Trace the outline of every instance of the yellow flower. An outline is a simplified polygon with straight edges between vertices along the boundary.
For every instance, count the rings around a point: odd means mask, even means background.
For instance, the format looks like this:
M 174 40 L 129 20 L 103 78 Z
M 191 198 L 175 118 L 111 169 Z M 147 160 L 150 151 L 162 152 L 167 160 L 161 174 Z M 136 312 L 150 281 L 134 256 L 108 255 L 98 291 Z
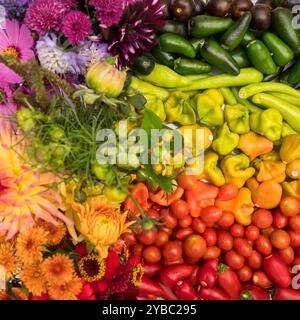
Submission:
M 66 229 L 65 225 L 61 222 L 58 222 L 58 225 L 56 226 L 52 224 L 45 221 L 40 221 L 39 224 L 43 230 L 44 230 L 48 233 L 45 240 L 45 243 L 48 245 L 54 246 L 59 244 L 62 240 L 64 237 L 66 233 Z
M 50 284 L 48 288 L 48 292 L 51 299 L 58 300 L 78 300 L 77 295 L 81 292 L 82 286 L 82 282 L 80 278 L 76 276 L 73 276 L 69 281 L 62 284 Z
M 93 282 L 99 280 L 105 275 L 105 271 L 106 267 L 105 260 L 101 258 L 93 253 L 79 259 L 78 263 L 78 267 L 80 274 L 84 279 L 85 280 L 89 282 Z
M 136 222 L 126 222 L 127 217 L 127 213 L 121 213 L 119 206 L 114 203 L 110 203 L 105 196 L 99 196 L 88 201 L 83 204 L 75 203 L 73 204 L 73 208 L 76 212 L 75 223 L 78 229 L 91 244 L 95 246 L 101 258 L 106 258 L 108 254 L 108 247 L 116 243 L 123 232 L 126 232 L 130 225 Z
M 7 278 L 10 278 L 13 273 L 17 271 L 18 264 L 18 260 L 15 254 L 15 248 L 13 243 L 9 241 L 10 242 L 6 242 L 0 243 L 0 266 L 4 267 L 6 271 Z

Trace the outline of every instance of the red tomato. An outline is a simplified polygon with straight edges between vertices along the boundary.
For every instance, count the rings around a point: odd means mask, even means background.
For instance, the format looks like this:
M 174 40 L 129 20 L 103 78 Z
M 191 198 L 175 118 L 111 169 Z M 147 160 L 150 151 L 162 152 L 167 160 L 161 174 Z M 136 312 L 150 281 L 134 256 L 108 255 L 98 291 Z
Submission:
M 271 234 L 270 239 L 273 246 L 277 249 L 283 250 L 284 249 L 288 248 L 290 244 L 290 238 L 289 234 L 286 231 L 279 229 L 277 230 L 276 230 Z
M 225 211 L 224 210 L 221 218 L 218 222 L 217 224 L 222 228 L 227 228 L 233 225 L 235 219 L 234 215 L 231 212 Z
M 300 211 L 300 202 L 296 199 L 294 197 L 288 196 L 286 196 L 281 200 L 280 204 L 280 208 L 283 214 L 289 217 L 297 215 Z
M 189 227 L 192 223 L 193 219 L 191 216 L 187 216 L 186 218 L 178 220 L 178 224 L 181 228 L 185 228 Z
M 184 256 L 184 263 L 189 265 L 193 265 L 193 266 L 198 264 L 198 263 L 200 259 L 201 258 L 196 258 L 192 257 Z
M 154 244 L 157 247 L 162 247 L 167 241 L 168 243 L 169 237 L 168 233 L 164 232 L 166 231 L 158 231 L 157 236 L 157 238 Z
M 251 268 L 247 265 L 244 265 L 242 268 L 237 271 L 237 273 L 239 277 L 242 282 L 246 282 L 250 280 L 252 276 L 252 272 Z
M 282 257 L 285 262 L 285 263 L 289 265 L 293 263 L 295 255 L 294 252 L 293 248 L 289 246 L 289 247 L 286 248 L 278 251 L 279 255 Z
M 251 225 L 247 227 L 245 231 L 245 235 L 248 240 L 252 240 L 253 241 L 257 239 L 258 239 L 260 233 L 259 229 L 255 226 L 253 225 Z
M 198 181 L 196 177 L 193 175 L 188 175 L 184 173 L 180 175 L 177 180 L 179 186 L 186 190 L 192 190 L 197 188 Z
M 218 233 L 218 238 L 217 243 L 219 248 L 224 251 L 228 251 L 232 249 L 233 245 L 233 238 L 229 232 L 222 230 L 221 229 Z
M 298 232 L 300 232 L 300 215 L 295 215 L 297 216 L 290 217 L 289 220 L 289 225 L 293 231 Z
M 167 209 L 163 209 L 160 211 L 161 219 L 162 223 L 164 223 L 164 227 L 171 229 L 174 229 L 177 225 L 177 218 Z
M 204 222 L 203 222 L 201 218 L 194 218 L 192 222 L 192 226 L 195 232 L 200 233 L 200 234 L 205 232 L 206 228 L 206 226 Z
M 161 259 L 161 254 L 160 250 L 156 247 L 152 246 L 149 246 L 145 248 L 143 252 L 143 258 L 144 258 L 146 262 L 151 263 L 158 263 Z
M 122 238 L 125 242 L 128 247 L 130 247 L 138 243 L 137 242 L 135 235 L 131 232 L 127 232 L 122 235 Z
M 272 285 L 273 284 L 271 280 L 266 274 L 265 272 L 258 270 L 260 271 L 255 271 L 252 276 L 252 280 L 253 284 L 264 289 L 270 288 Z
M 137 245 L 133 245 L 132 248 L 132 252 L 134 256 L 142 257 L 143 249 L 144 249 L 144 245 L 142 244 L 135 244 Z
M 292 230 L 289 230 L 288 232 L 290 237 L 291 243 L 290 241 L 290 245 L 292 248 L 296 248 L 300 247 L 300 232 L 296 232 Z
M 178 219 L 183 219 L 189 216 L 189 206 L 187 202 L 183 200 L 177 200 L 171 204 L 171 210 L 173 215 Z
M 252 219 L 252 223 L 261 229 L 267 228 L 271 226 L 273 222 L 273 217 L 271 212 L 267 210 L 263 209 L 259 209 L 253 214 Z
M 166 233 L 168 236 L 169 238 L 173 233 L 173 229 L 167 228 L 163 226 L 159 226 L 158 229 L 159 233 L 161 231 Z
M 152 229 L 148 230 L 150 231 L 144 231 L 144 230 L 137 234 L 137 235 L 139 242 L 145 245 L 150 245 L 154 243 L 156 241 L 157 237 L 157 233 Z
M 148 216 L 152 218 L 157 218 L 155 219 L 159 218 L 160 215 L 159 215 L 158 211 L 152 208 L 151 207 L 148 211 Z
M 250 268 L 251 267 L 253 269 L 260 269 L 262 265 L 262 255 L 258 252 L 255 250 L 253 250 L 250 256 L 246 258 L 246 261 Z
M 184 241 L 188 236 L 194 233 L 193 229 L 189 227 L 187 228 L 182 228 L 177 230 L 175 234 L 175 237 L 180 240 Z
M 237 253 L 242 256 L 245 257 L 247 257 L 251 255 L 252 251 L 252 246 L 250 245 L 246 239 L 240 238 L 235 238 L 234 241 L 234 247 Z
M 273 224 L 275 228 L 280 229 L 281 229 L 286 227 L 288 223 L 288 217 L 286 216 L 281 212 L 279 208 L 275 210 L 274 209 L 273 216 Z
M 207 228 L 203 234 L 203 236 L 206 241 L 206 243 L 208 247 L 213 246 L 216 244 L 217 240 L 217 231 L 216 233 L 215 229 L 209 228 Z
M 163 259 L 162 263 L 164 267 L 167 267 L 175 265 L 180 265 L 184 263 L 184 261 L 183 257 L 181 257 L 178 259 L 173 261 L 172 259 L 172 261 L 165 259 Z
M 233 183 L 229 183 L 224 185 L 219 189 L 219 193 L 217 199 L 224 201 L 231 200 L 237 197 L 239 191 L 238 187 L 234 184 Z
M 207 207 L 202 209 L 201 216 L 201 218 L 206 225 L 210 227 L 214 226 L 221 218 L 223 213 L 222 210 L 214 206 L 209 206 Z
M 293 262 L 293 265 L 300 265 L 300 257 L 298 256 L 296 257 L 295 258 Z
M 256 249 L 261 253 L 266 256 L 271 254 L 272 252 L 272 246 L 271 242 L 268 237 L 264 236 L 265 235 L 260 235 L 258 239 L 255 242 Z
M 181 258 L 183 253 L 181 245 L 177 242 L 173 241 L 168 241 L 170 242 L 165 243 L 162 248 L 162 254 L 165 259 L 169 261 L 175 261 L 180 259 Z
M 225 261 L 228 266 L 235 270 L 239 269 L 243 267 L 245 262 L 245 258 L 237 253 L 237 252 L 233 250 L 229 250 L 231 251 L 226 252 L 225 257 Z
M 183 247 L 185 255 L 192 258 L 198 258 L 200 259 L 205 253 L 207 249 L 207 247 L 205 239 L 199 235 L 190 235 L 185 241 Z
M 276 230 L 274 227 L 275 226 L 272 226 L 261 230 L 261 234 L 262 234 L 268 237 Z
M 208 247 L 206 252 L 203 257 L 204 260 L 211 260 L 217 258 L 221 255 L 221 249 L 219 247 L 215 246 L 210 246 L 212 247 Z
M 244 237 L 245 230 L 243 226 L 239 224 L 233 224 L 230 229 L 230 232 L 232 236 L 236 238 L 240 238 Z

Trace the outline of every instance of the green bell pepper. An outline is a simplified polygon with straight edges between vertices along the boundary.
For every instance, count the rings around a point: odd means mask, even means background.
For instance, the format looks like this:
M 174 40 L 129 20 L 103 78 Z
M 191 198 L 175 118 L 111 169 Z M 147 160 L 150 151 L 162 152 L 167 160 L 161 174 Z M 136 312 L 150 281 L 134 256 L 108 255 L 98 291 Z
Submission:
M 228 124 L 229 127 L 231 131 L 238 134 L 242 134 L 246 133 L 250 131 L 249 116 L 249 112 L 247 107 L 241 104 L 236 104 L 234 105 L 226 105 L 225 108 L 224 112 L 225 116 L 225 120 Z
M 239 142 L 239 135 L 230 131 L 228 126 L 225 122 L 222 126 L 217 128 L 214 132 L 214 140 L 212 146 L 213 150 L 217 152 L 220 155 L 226 155 L 230 153 L 238 146 Z

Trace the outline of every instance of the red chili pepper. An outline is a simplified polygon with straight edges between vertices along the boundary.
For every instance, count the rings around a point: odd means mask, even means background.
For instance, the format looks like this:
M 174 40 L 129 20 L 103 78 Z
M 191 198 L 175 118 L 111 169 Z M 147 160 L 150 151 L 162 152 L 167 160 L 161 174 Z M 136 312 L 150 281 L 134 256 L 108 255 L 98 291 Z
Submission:
M 139 296 L 152 295 L 161 296 L 163 293 L 164 292 L 161 286 L 155 282 L 151 280 L 146 277 L 143 277 L 142 281 L 138 288 L 138 294 Z
M 270 296 L 269 293 L 260 288 L 256 286 L 250 285 L 246 285 L 244 289 L 241 293 L 240 296 L 241 300 L 270 300 Z
M 159 275 L 163 267 L 160 264 L 148 263 L 145 262 L 143 265 L 144 272 L 144 276 L 150 279 L 154 278 Z
M 142 210 L 147 211 L 149 208 L 148 202 L 149 194 L 148 189 L 146 185 L 142 183 L 138 183 L 136 187 L 130 191 L 130 192 L 140 206 L 141 206 Z M 132 212 L 138 215 L 140 213 L 137 207 L 134 203 L 132 199 L 128 196 L 125 201 L 124 204 L 124 209 Z
M 285 262 L 282 257 L 277 254 L 272 254 L 272 255 L 265 258 L 263 264 L 264 270 L 271 280 L 280 287 L 285 288 L 289 287 L 291 283 L 292 279 L 289 270 L 288 266 Z
M 234 299 L 238 300 L 240 297 L 240 295 L 242 288 L 239 278 L 235 272 L 229 267 L 226 265 L 222 263 L 220 263 L 218 267 L 218 278 L 217 282 L 220 288 L 226 292 L 232 299 Z
M 194 265 L 193 267 L 193 271 L 190 277 L 189 278 L 189 279 L 191 282 L 193 286 L 195 286 L 199 283 L 197 277 L 198 272 L 200 268 L 198 265 Z
M 177 295 L 180 300 L 195 300 L 196 298 L 196 292 L 192 285 L 191 281 L 187 279 L 186 280 L 180 281 L 175 285 L 174 289 L 173 289 L 175 294 Z
M 274 297 L 273 295 L 273 300 L 300 300 L 300 290 L 298 290 L 290 288 L 276 288 L 275 293 Z
M 179 186 L 176 190 L 171 193 L 167 193 L 163 190 L 161 190 L 154 194 L 150 194 L 150 199 L 154 202 L 162 206 L 168 206 L 172 204 L 174 202 L 178 200 L 182 197 L 184 193 L 184 189 L 180 187 Z
M 217 288 L 209 288 L 201 287 L 199 291 L 198 299 L 203 300 L 230 300 L 230 297 L 226 294 Z
M 162 288 L 164 292 L 163 293 L 161 296 L 163 299 L 168 300 L 179 300 L 179 298 L 178 298 L 170 287 L 166 286 L 160 282 L 158 282 L 159 284 Z
M 187 278 L 191 275 L 193 271 L 193 267 L 190 265 L 176 265 L 165 268 L 161 273 L 160 276 L 162 283 L 169 287 L 174 287 L 178 282 Z
M 197 276 L 198 283 L 202 286 L 205 287 L 213 288 L 216 284 L 218 277 L 218 259 L 212 259 L 205 263 L 199 270 Z

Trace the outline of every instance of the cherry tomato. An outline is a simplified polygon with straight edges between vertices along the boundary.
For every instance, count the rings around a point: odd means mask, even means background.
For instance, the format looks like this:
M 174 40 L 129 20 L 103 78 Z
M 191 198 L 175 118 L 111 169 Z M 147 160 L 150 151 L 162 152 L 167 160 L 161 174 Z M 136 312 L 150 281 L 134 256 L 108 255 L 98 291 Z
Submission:
M 261 234 L 266 236 L 269 237 L 276 229 L 275 230 L 274 226 L 272 226 L 261 230 Z
M 272 285 L 273 284 L 271 280 L 266 274 L 265 272 L 258 270 L 260 271 L 255 271 L 252 276 L 252 280 L 253 284 L 264 289 L 270 288 Z
M 166 231 L 158 231 L 157 236 L 157 238 L 154 244 L 157 247 L 162 247 L 167 241 L 168 243 L 169 237 L 168 233 L 164 232 Z
M 193 219 L 191 216 L 187 216 L 186 218 L 178 220 L 178 224 L 181 228 L 185 228 L 189 227 L 192 223 Z
M 285 262 L 285 263 L 289 265 L 293 263 L 295 255 L 294 252 L 293 248 L 289 246 L 289 247 L 286 248 L 278 251 L 278 252 Z
M 210 227 L 214 226 L 221 218 L 223 213 L 222 210 L 214 206 L 209 206 L 207 207 L 202 209 L 201 214 L 201 218 L 206 225 Z
M 206 226 L 204 222 L 203 222 L 201 218 L 194 218 L 192 222 L 192 226 L 195 232 L 196 232 L 201 234 L 205 232 L 206 228 Z
M 203 234 L 203 236 L 206 241 L 206 243 L 208 247 L 213 246 L 216 244 L 217 240 L 217 233 L 214 229 L 210 228 L 207 228 Z
M 225 256 L 225 260 L 226 264 L 233 269 L 237 270 L 238 269 L 242 268 L 245 262 L 245 258 L 237 253 L 237 252 L 233 250 L 229 250 L 231 251 L 226 252 Z
M 239 277 L 242 282 L 246 282 L 250 280 L 252 277 L 252 272 L 251 268 L 247 265 L 244 265 L 242 268 L 237 271 L 237 273 Z
M 292 248 L 296 248 L 300 247 L 300 232 L 296 232 L 292 230 L 290 230 L 288 231 L 290 238 L 290 245 Z
M 256 241 L 255 240 L 255 245 L 257 250 L 264 255 L 270 255 L 272 252 L 272 244 L 268 237 L 264 236 L 265 235 L 260 235 Z
M 125 242 L 128 247 L 130 247 L 138 243 L 137 242 L 135 235 L 131 232 L 127 232 L 122 235 L 122 238 Z
M 280 229 L 285 228 L 287 226 L 288 222 L 288 217 L 281 212 L 279 208 L 275 210 L 274 209 L 273 216 L 273 224 L 275 228 Z
M 259 233 L 260 233 L 258 228 L 256 226 L 252 225 L 251 225 L 247 227 L 245 231 L 245 235 L 248 240 L 256 241 L 255 240 L 259 238 Z
M 260 269 L 262 265 L 262 256 L 258 251 L 254 250 L 253 250 L 250 256 L 246 258 L 246 261 L 249 267 L 253 269 Z
M 280 208 L 283 214 L 289 217 L 297 215 L 300 211 L 300 202 L 296 199 L 295 198 L 290 196 L 283 197 L 280 203 Z
M 207 249 L 207 247 L 205 239 L 199 235 L 190 235 L 185 241 L 183 247 L 185 255 L 192 258 L 198 258 L 200 259 L 205 253 Z
M 271 212 L 267 210 L 263 209 L 259 209 L 253 214 L 252 219 L 252 223 L 261 229 L 267 228 L 271 226 L 273 222 L 273 217 Z
M 238 187 L 234 184 L 233 183 L 229 183 L 224 185 L 219 189 L 218 197 L 216 197 L 220 200 L 224 201 L 231 200 L 237 197 L 239 191 Z
M 270 239 L 273 246 L 278 249 L 281 250 L 288 248 L 290 244 L 290 238 L 289 234 L 286 231 L 279 229 L 277 230 L 276 230 L 271 234 Z
M 211 260 L 217 258 L 221 255 L 221 249 L 219 247 L 215 246 L 210 246 L 212 247 L 208 247 L 206 252 L 203 257 L 204 260 Z
M 243 226 L 239 224 L 233 224 L 230 229 L 230 232 L 232 236 L 236 238 L 240 238 L 244 237 L 245 230 Z
M 300 257 L 298 256 L 296 257 L 295 258 L 293 262 L 293 265 L 300 265 Z
M 222 228 L 227 228 L 233 225 L 235 219 L 234 215 L 230 212 L 226 211 L 223 211 L 222 217 L 220 219 L 217 224 Z
M 182 228 L 177 230 L 175 236 L 178 239 L 184 241 L 188 236 L 193 234 L 194 232 L 192 228 L 188 227 L 189 228 Z
M 295 215 L 297 216 L 291 217 L 289 219 L 289 225 L 293 231 L 298 232 L 300 232 L 300 215 Z
M 181 246 L 178 242 L 172 241 L 168 241 L 170 242 L 165 243 L 162 248 L 162 254 L 165 259 L 169 261 L 174 261 L 178 260 L 182 257 L 183 251 Z
M 144 230 L 137 234 L 137 235 L 139 242 L 145 245 L 150 245 L 154 243 L 156 241 L 157 237 L 157 233 L 152 229 L 148 230 L 150 231 L 144 231 Z
M 137 245 L 133 245 L 132 248 L 132 252 L 134 256 L 142 257 L 143 249 L 144 249 L 144 245 L 142 244 L 135 244 Z
M 167 228 L 163 226 L 159 226 L 158 231 L 165 232 L 168 236 L 169 238 L 173 233 L 173 229 Z
M 246 257 L 250 256 L 253 250 L 252 251 L 252 246 L 250 245 L 246 239 L 240 238 L 235 238 L 234 241 L 234 248 L 238 254 L 244 257 Z
M 174 229 L 177 225 L 177 218 L 167 209 L 163 209 L 160 211 L 161 219 L 162 223 L 164 223 L 164 227 L 171 229 Z
M 157 218 L 155 219 L 159 218 L 160 215 L 159 215 L 158 211 L 152 208 L 151 207 L 148 211 L 148 216 L 152 218 Z
M 183 257 L 178 258 L 180 259 L 169 261 L 171 260 L 163 259 L 162 262 L 163 266 L 166 267 L 172 266 L 175 265 L 180 265 L 184 263 L 184 261 Z
M 171 210 L 173 215 L 178 219 L 183 219 L 189 216 L 189 206 L 187 202 L 183 200 L 177 200 L 171 204 Z
M 233 238 L 229 232 L 222 230 L 221 229 L 218 233 L 218 238 L 217 243 L 219 248 L 224 251 L 228 251 L 232 249 L 233 245 Z
M 156 247 L 152 246 L 149 246 L 145 248 L 143 252 L 143 258 L 144 258 L 146 262 L 151 263 L 158 263 L 161 259 L 161 254 L 160 250 Z
M 197 178 L 193 175 L 188 175 L 184 173 L 180 175 L 177 180 L 179 186 L 186 190 L 192 190 L 197 188 L 197 184 L 198 182 Z

